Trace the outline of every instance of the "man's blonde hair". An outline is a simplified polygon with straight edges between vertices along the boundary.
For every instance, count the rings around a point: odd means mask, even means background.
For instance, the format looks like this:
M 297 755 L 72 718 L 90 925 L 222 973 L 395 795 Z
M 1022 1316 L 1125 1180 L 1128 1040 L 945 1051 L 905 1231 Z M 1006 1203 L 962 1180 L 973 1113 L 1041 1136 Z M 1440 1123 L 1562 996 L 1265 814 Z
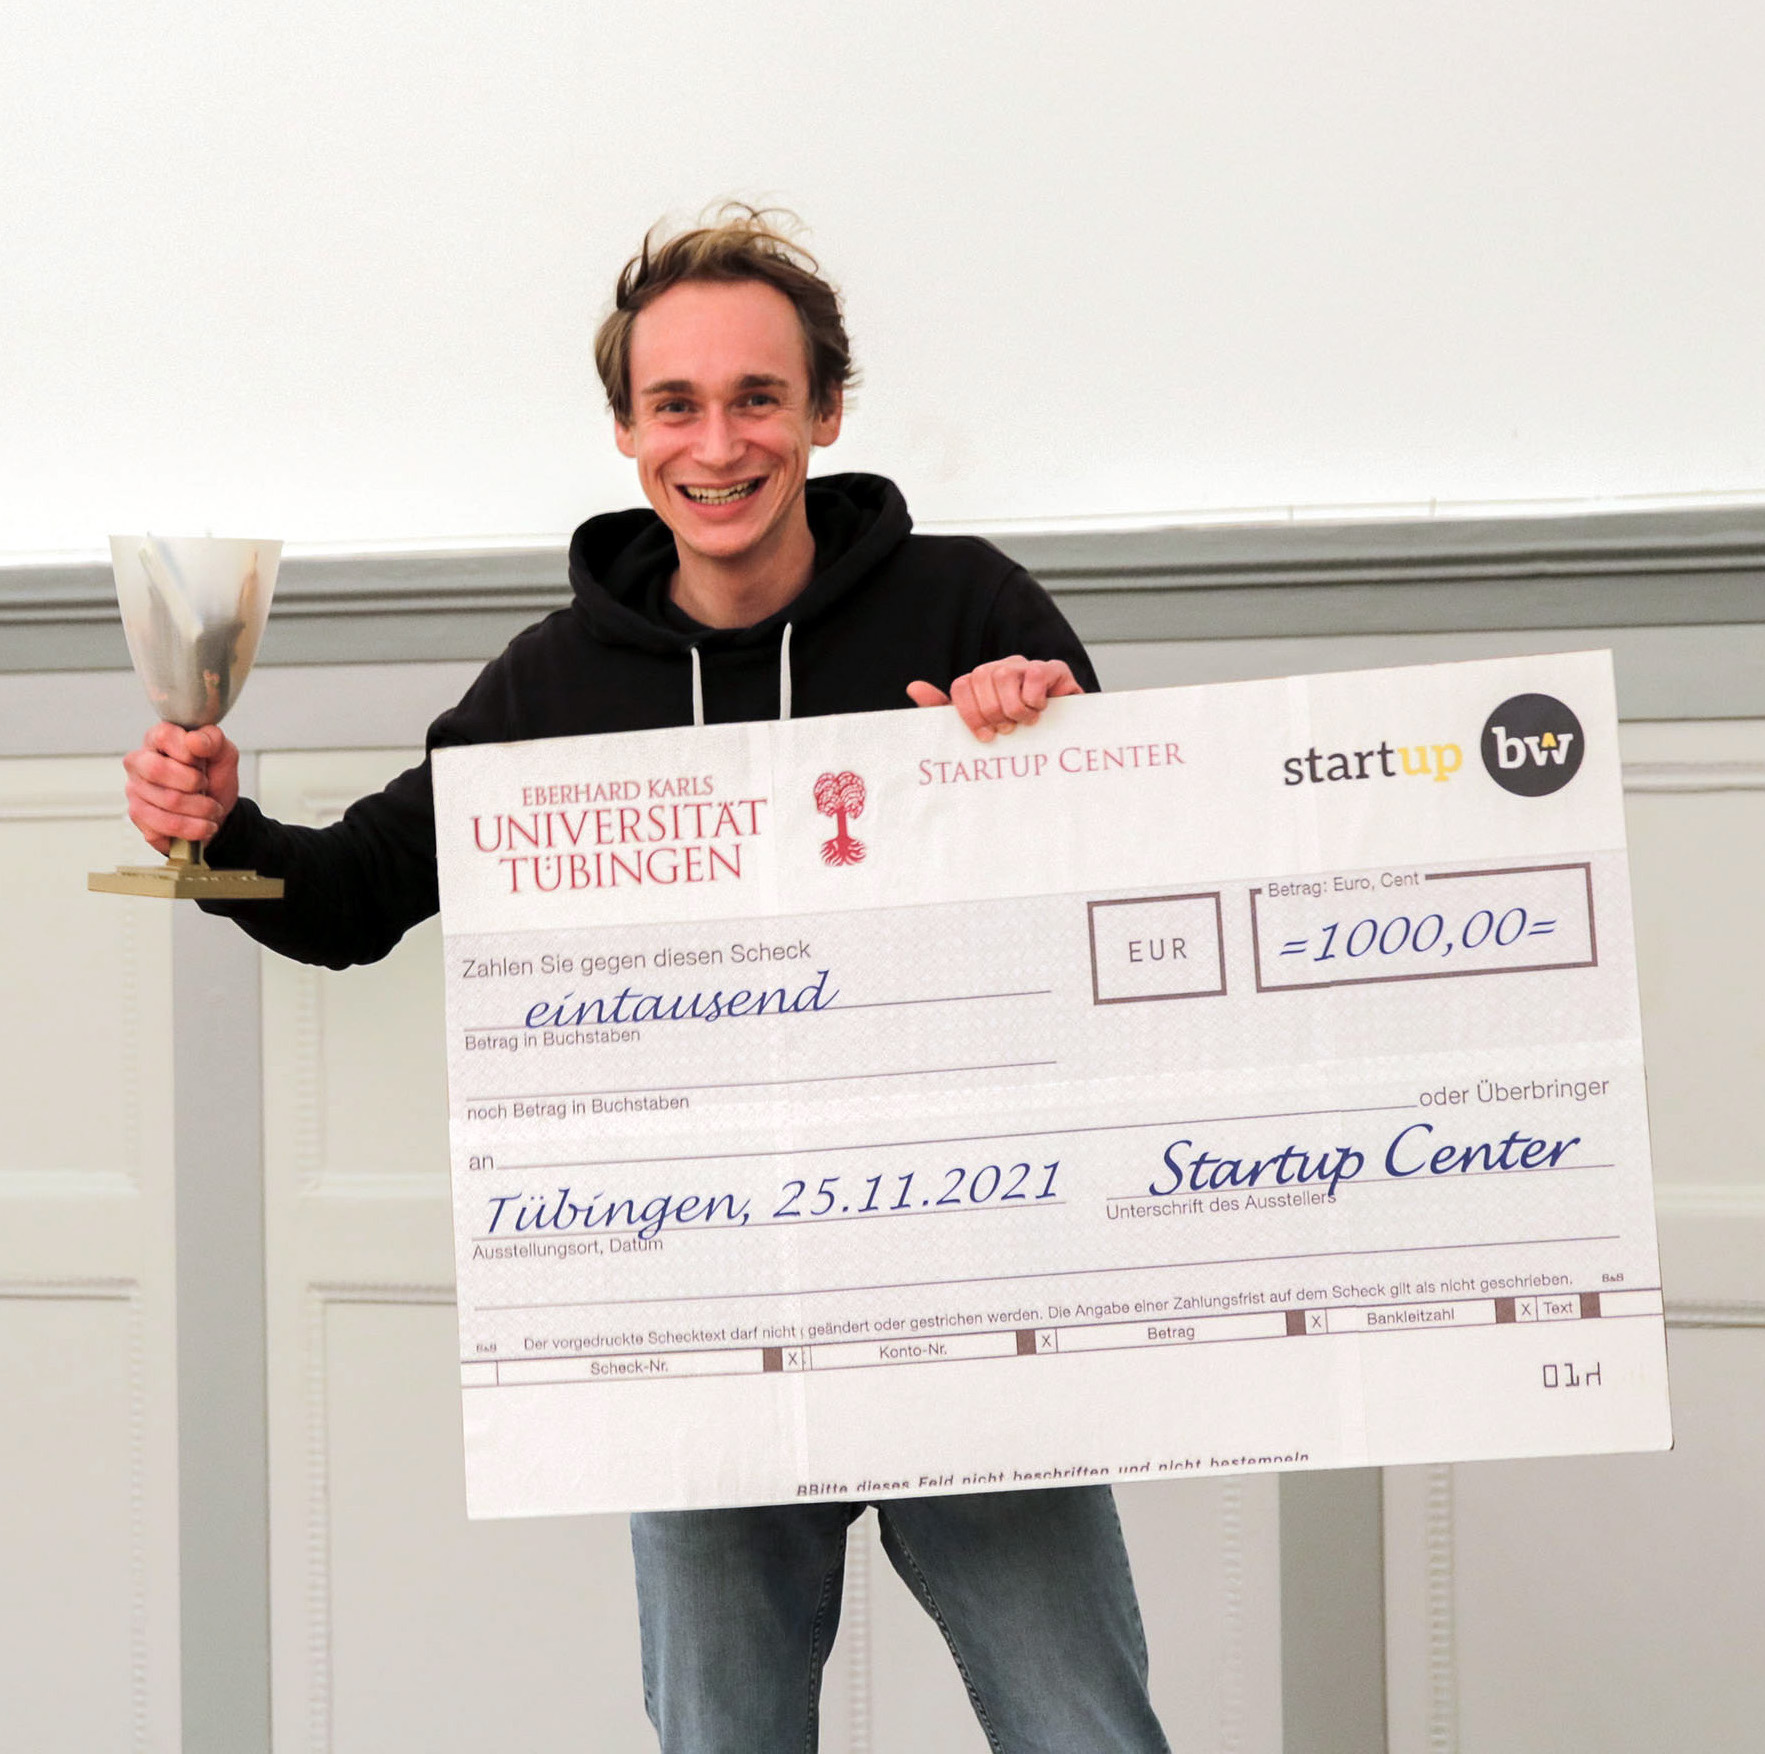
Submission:
M 672 286 L 691 281 L 724 283 L 754 280 L 773 286 L 791 300 L 804 333 L 811 397 L 818 414 L 830 414 L 855 375 L 838 292 L 820 273 L 818 261 L 791 234 L 801 223 L 789 212 L 732 203 L 720 208 L 712 221 L 657 241 L 657 227 L 646 234 L 641 251 L 627 262 L 618 279 L 613 308 L 600 325 L 594 340 L 594 360 L 612 412 L 620 424 L 629 425 L 632 415 L 630 372 L 631 334 L 638 313 Z

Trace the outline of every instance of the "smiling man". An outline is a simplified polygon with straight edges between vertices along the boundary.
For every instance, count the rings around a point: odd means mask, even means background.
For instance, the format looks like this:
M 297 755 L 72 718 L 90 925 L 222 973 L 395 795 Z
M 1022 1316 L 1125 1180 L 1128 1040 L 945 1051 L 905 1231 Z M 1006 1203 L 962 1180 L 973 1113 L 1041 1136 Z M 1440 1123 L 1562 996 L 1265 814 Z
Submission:
M 625 268 L 594 348 L 621 452 L 635 460 L 647 507 L 591 517 L 570 543 L 571 605 L 521 634 L 429 732 L 428 746 L 951 703 L 983 742 L 1034 722 L 1050 698 L 1096 686 L 1084 649 L 1044 591 L 1009 558 L 977 538 L 915 536 L 899 489 L 876 475 L 807 476 L 813 452 L 838 438 L 852 362 L 837 295 L 804 251 L 754 211 L 745 209 L 643 249 Z M 949 1642 L 991 1746 L 1005 1754 L 1150 1754 L 1168 1749 L 1149 1704 L 1141 1622 L 1110 1492 L 1093 1486 L 879 1501 L 884 1550 Z M 646 1704 L 666 1754 L 779 1754 L 814 1748 L 821 1674 L 838 1622 L 847 1529 L 866 1507 L 857 1500 L 633 1517 Z M 126 761 L 131 818 L 162 852 L 172 836 L 209 841 L 211 860 L 288 878 L 284 902 L 216 905 L 272 950 L 336 968 L 376 959 L 437 907 L 433 807 L 427 759 L 320 831 L 276 823 L 237 793 L 237 752 L 217 728 L 190 733 L 162 723 Z M 703 1442 L 740 1444 L 740 1431 L 706 1431 Z

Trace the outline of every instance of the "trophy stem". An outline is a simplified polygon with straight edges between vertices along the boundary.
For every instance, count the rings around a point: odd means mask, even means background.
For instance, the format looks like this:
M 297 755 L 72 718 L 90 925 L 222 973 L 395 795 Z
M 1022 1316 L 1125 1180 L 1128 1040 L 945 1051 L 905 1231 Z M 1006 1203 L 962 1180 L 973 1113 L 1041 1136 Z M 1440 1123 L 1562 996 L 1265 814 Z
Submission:
M 179 838 L 172 838 L 167 857 L 168 864 L 181 867 L 203 867 L 205 863 L 202 844 Z

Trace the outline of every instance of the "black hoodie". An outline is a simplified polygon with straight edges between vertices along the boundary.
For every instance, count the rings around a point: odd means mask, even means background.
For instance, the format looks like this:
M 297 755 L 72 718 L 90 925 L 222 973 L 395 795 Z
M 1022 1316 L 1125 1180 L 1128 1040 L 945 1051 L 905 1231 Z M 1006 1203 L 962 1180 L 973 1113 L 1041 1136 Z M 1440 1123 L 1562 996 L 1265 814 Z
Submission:
M 693 648 L 698 652 L 706 723 L 780 717 L 787 685 L 791 717 L 903 708 L 909 681 L 926 680 L 942 688 L 980 663 L 1011 655 L 1066 660 L 1087 691 L 1098 685 L 1082 645 L 1044 590 L 1017 563 L 978 538 L 915 536 L 900 490 L 882 477 L 854 474 L 818 478 L 807 487 L 807 511 L 817 547 L 810 585 L 784 609 L 749 628 L 712 630 L 685 617 L 667 595 L 677 558 L 672 535 L 649 508 L 593 517 L 575 532 L 568 557 L 573 603 L 521 633 L 429 731 L 426 748 L 667 727 L 694 722 Z M 202 903 L 208 911 L 230 914 L 256 940 L 288 956 L 337 968 L 379 959 L 438 906 L 432 793 L 428 758 L 351 807 L 339 823 L 321 830 L 281 824 L 242 798 L 208 848 L 212 865 L 248 867 L 287 879 L 287 898 L 279 903 Z

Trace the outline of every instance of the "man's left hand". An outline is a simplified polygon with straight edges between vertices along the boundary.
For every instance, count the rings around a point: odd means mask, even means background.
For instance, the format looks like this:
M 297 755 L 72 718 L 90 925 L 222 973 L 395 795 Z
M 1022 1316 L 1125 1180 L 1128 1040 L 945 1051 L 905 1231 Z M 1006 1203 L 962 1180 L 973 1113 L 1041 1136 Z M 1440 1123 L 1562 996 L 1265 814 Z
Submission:
M 982 743 L 1014 731 L 1018 726 L 1035 724 L 1050 698 L 1084 693 L 1065 660 L 1032 660 L 1016 655 L 978 665 L 974 670 L 953 680 L 948 693 L 923 680 L 910 683 L 906 689 L 910 698 L 921 707 L 954 705 L 964 722 Z

